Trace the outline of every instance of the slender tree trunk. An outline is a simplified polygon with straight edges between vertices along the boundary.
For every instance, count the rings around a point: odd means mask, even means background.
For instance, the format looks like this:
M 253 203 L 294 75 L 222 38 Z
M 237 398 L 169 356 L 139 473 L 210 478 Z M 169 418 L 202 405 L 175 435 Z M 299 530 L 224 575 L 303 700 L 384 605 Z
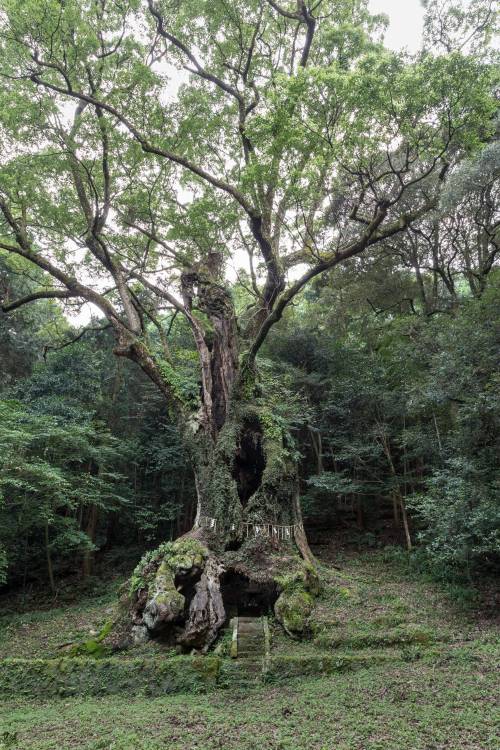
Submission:
M 99 512 L 97 506 L 91 505 L 89 509 L 88 519 L 85 531 L 91 542 L 94 544 L 96 535 Z M 94 549 L 88 549 L 84 551 L 82 569 L 84 580 L 92 574 L 94 565 Z
M 323 473 L 324 468 L 323 465 L 323 455 L 322 440 L 321 431 L 310 426 L 308 428 L 310 437 L 310 441 L 316 460 L 316 464 L 317 468 L 316 470 L 318 475 Z
M 47 569 L 50 588 L 52 594 L 55 595 L 56 591 L 51 554 L 50 550 L 49 529 L 48 521 L 46 519 L 44 526 L 44 534 L 46 557 Z
M 394 483 L 393 497 L 396 501 L 396 506 L 399 507 L 401 514 L 407 549 L 412 550 L 412 542 L 409 527 L 408 520 L 404 498 L 400 486 L 390 448 L 390 444 L 388 438 L 382 430 L 381 440 L 383 448 Z
M 440 432 L 438 424 L 435 413 L 433 411 L 432 415 L 437 439 L 438 447 L 441 454 L 442 452 L 442 445 Z
M 400 493 L 400 504 L 402 516 L 404 530 L 405 534 L 406 544 L 408 551 L 411 551 L 413 546 L 412 543 L 409 527 L 407 513 L 405 504 L 404 499 Z

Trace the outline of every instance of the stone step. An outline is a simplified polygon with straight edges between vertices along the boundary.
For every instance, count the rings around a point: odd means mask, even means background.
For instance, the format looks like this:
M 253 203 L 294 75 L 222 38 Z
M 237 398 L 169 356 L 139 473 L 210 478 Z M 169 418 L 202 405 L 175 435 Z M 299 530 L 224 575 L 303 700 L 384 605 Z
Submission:
M 246 657 L 242 657 L 241 660 L 242 667 L 245 674 L 260 674 L 262 671 L 262 663 L 260 659 L 250 659 Z
M 238 656 L 241 656 L 245 654 L 250 654 L 256 656 L 264 656 L 264 651 L 263 647 L 258 646 L 244 643 L 240 643 L 238 646 Z
M 239 663 L 248 665 L 249 664 L 260 664 L 262 660 L 262 656 L 260 654 L 256 654 L 252 652 L 252 653 L 245 654 L 245 653 L 241 654 Z
M 236 654 L 241 663 L 245 663 L 245 672 L 249 669 L 252 671 L 261 671 L 262 665 L 262 659 L 265 653 L 266 643 L 263 621 L 261 617 L 256 617 L 244 616 L 237 619 L 237 626 L 236 641 L 237 647 Z M 247 662 L 253 665 L 250 667 L 246 664 Z
M 264 656 L 264 649 L 258 646 L 246 644 L 241 642 L 238 646 L 238 656 L 241 656 L 245 654 L 250 654 L 253 656 Z
M 265 642 L 264 638 L 260 635 L 254 636 L 248 636 L 244 634 L 238 633 L 238 644 L 246 643 L 251 644 L 255 644 L 264 646 Z
M 263 633 L 252 633 L 238 632 L 238 643 L 243 641 L 247 642 L 264 643 L 265 639 Z
M 262 623 L 251 623 L 245 622 L 247 623 L 238 623 L 238 628 L 239 632 L 252 632 L 263 633 L 263 628 Z
M 264 644 L 265 641 L 263 633 L 254 634 L 244 633 L 238 632 L 238 642 L 244 642 L 242 641 L 253 643 L 260 643 Z
M 264 643 L 265 641 L 263 633 L 238 633 L 238 644 L 245 640 L 245 643 Z

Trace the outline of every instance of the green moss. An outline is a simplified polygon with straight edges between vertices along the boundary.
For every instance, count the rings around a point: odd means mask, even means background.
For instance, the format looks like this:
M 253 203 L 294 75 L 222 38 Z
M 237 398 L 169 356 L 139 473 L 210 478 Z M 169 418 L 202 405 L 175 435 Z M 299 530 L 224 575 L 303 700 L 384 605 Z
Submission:
M 17 659 L 0 661 L 0 696 L 48 697 L 78 695 L 135 694 L 160 695 L 179 692 L 201 692 L 218 683 L 221 660 L 215 656 L 194 658 L 178 656 L 165 659 L 137 659 L 105 658 L 98 661 L 92 658 L 66 658 L 54 660 L 25 660 Z
M 229 530 L 232 524 L 237 525 L 241 519 L 238 514 L 241 510 L 236 483 L 232 473 L 241 426 L 237 419 L 232 414 L 228 419 L 220 431 L 215 449 L 205 435 L 201 434 L 193 442 L 192 452 L 195 457 L 200 486 L 203 496 L 203 514 L 217 518 L 218 522 L 217 533 L 222 537 L 225 528 Z
M 136 567 L 130 579 L 129 593 L 132 595 L 140 589 L 148 588 L 158 575 L 171 576 L 183 569 L 188 570 L 193 567 L 203 567 L 208 551 L 198 540 L 187 538 L 172 542 L 167 542 L 162 544 L 155 550 L 147 552 Z
M 297 557 L 296 566 L 275 576 L 275 580 L 282 591 L 275 604 L 274 608 L 276 616 L 288 634 L 297 637 L 303 636 L 310 631 L 310 618 L 314 605 L 314 599 L 320 592 L 321 585 L 317 571 L 313 565 Z
M 113 621 L 107 621 L 95 638 L 87 640 L 81 643 L 74 644 L 69 652 L 72 657 L 81 656 L 87 656 L 98 659 L 111 655 L 111 648 L 103 642 L 110 633 L 113 627 Z
M 236 398 L 245 401 L 250 400 L 255 397 L 258 391 L 257 384 L 257 372 L 254 360 L 250 362 L 247 351 L 239 355 L 239 374 L 235 389 Z
M 304 585 L 307 591 L 314 597 L 318 596 L 321 592 L 322 588 L 322 583 L 319 575 L 317 570 L 314 565 L 306 561 L 305 560 L 303 564 L 304 568 Z
M 288 562 L 286 572 L 275 575 L 275 580 L 282 591 L 303 590 L 308 593 L 313 597 L 318 596 L 321 590 L 321 582 L 316 568 L 310 563 L 301 559 L 297 555 L 295 567 Z
M 193 387 L 193 381 L 181 376 L 179 369 L 175 367 L 158 352 L 152 352 L 147 346 L 145 348 L 148 354 L 153 358 L 162 378 L 169 388 L 174 397 L 181 405 L 190 409 L 196 408 L 199 402 L 199 398 L 197 392 Z
M 168 562 L 164 559 L 157 570 L 155 578 L 149 590 L 149 597 L 154 599 L 158 605 L 162 605 L 166 606 L 175 614 L 180 614 L 184 607 L 184 596 L 175 588 L 175 568 Z
M 131 591 L 147 588 L 148 604 L 143 614 L 145 623 L 150 629 L 154 629 L 160 621 L 173 621 L 184 611 L 185 597 L 176 589 L 175 578 L 178 573 L 196 568 L 203 569 L 208 551 L 199 541 L 191 538 L 184 538 L 174 542 L 163 543 L 153 554 L 149 553 L 141 562 L 134 572 L 131 583 Z M 156 609 L 148 607 L 151 601 L 157 605 Z
M 385 657 L 376 655 L 362 656 L 345 654 L 336 656 L 325 654 L 304 656 L 287 656 L 271 657 L 264 680 L 271 682 L 284 682 L 294 677 L 309 676 L 317 676 L 352 671 L 382 661 L 386 661 Z
M 194 656 L 192 662 L 192 667 L 198 674 L 203 681 L 214 684 L 216 683 L 221 667 L 221 659 L 217 656 Z
M 280 595 L 275 604 L 275 612 L 276 616 L 288 633 L 293 636 L 301 636 L 308 630 L 308 620 L 313 608 L 313 601 L 312 597 L 307 591 L 296 588 L 290 589 L 285 589 Z
M 12 750 L 47 750 L 51 748 L 81 748 L 87 750 L 150 750 L 192 748 L 235 750 L 253 750 L 257 747 L 290 750 L 318 749 L 359 750 L 444 748 L 493 750 L 498 748 L 498 720 L 493 708 L 499 687 L 493 654 L 484 655 L 479 663 L 472 652 L 460 659 L 434 663 L 372 660 L 362 655 L 332 655 L 298 659 L 292 655 L 272 659 L 264 684 L 249 684 L 237 660 L 223 662 L 217 684 L 229 688 L 225 695 L 212 690 L 193 674 L 187 690 L 175 695 L 173 689 L 182 670 L 191 670 L 187 657 L 174 670 L 146 663 L 130 669 L 135 684 L 121 693 L 117 689 L 130 681 L 123 677 L 123 684 L 113 675 L 104 691 L 95 684 L 100 693 L 80 692 L 78 699 L 61 699 L 53 684 L 35 694 L 36 684 L 30 684 L 32 700 L 15 692 L 0 700 L 0 748 L 8 735 L 12 738 Z M 72 689 L 63 687 L 69 697 Z
M 284 423 L 282 418 L 281 418 L 270 411 L 262 409 L 260 413 L 260 423 L 263 429 L 265 439 L 272 442 L 278 442 L 282 444 L 283 440 Z
M 447 639 L 444 634 L 434 632 L 429 628 L 418 625 L 404 625 L 383 631 L 376 629 L 370 630 L 365 623 L 361 623 L 361 627 L 356 629 L 357 623 L 350 623 L 349 629 L 336 633 L 321 633 L 315 638 L 314 643 L 321 648 L 335 648 L 364 649 L 372 647 L 379 648 L 385 648 L 395 646 L 407 646 L 411 645 L 428 646 L 438 640 L 443 641 Z

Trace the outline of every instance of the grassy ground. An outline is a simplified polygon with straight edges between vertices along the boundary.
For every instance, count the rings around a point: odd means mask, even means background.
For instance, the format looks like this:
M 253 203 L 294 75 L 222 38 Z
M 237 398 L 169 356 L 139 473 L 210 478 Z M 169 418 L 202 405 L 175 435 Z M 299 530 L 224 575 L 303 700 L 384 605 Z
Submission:
M 112 606 L 116 600 L 118 584 L 114 582 L 98 593 L 90 592 L 78 602 L 61 603 L 49 609 L 36 609 L 16 612 L 12 611 L 0 616 L 0 658 L 49 658 L 61 655 L 66 644 L 85 640 L 99 631 L 107 617 L 113 612 Z
M 483 611 L 475 606 L 470 590 L 455 591 L 453 596 L 446 588 L 410 574 L 399 561 L 395 562 L 384 551 L 369 551 L 359 552 L 351 548 L 337 549 L 333 547 L 317 550 L 321 565 L 323 592 L 317 601 L 313 617 L 313 631 L 309 640 L 295 646 L 306 654 L 321 651 L 352 651 L 395 648 L 409 650 L 433 644 L 460 644 L 495 633 L 498 622 L 484 616 Z M 290 646 L 290 641 L 279 627 L 274 626 L 274 653 L 286 653 Z
M 499 750 L 500 736 L 495 729 L 495 687 L 498 683 L 488 650 L 479 653 L 479 649 L 461 653 L 460 657 L 443 663 L 429 664 L 424 661 L 391 668 L 376 667 L 327 679 L 296 680 L 283 686 L 263 685 L 240 693 L 218 691 L 205 695 L 182 695 L 152 700 L 130 699 L 125 696 L 72 701 L 21 703 L 13 701 L 1 707 L 0 739 L 3 735 L 5 748 L 34 748 L 38 750 L 81 748 L 88 750 L 156 750 L 167 747 L 171 750 L 211 750 L 215 748 L 232 750 L 371 750 Z
M 443 590 L 428 583 L 411 580 L 399 567 L 386 563 L 380 553 L 356 554 L 334 550 L 322 552 L 325 589 L 317 604 L 314 630 L 308 643 L 293 643 L 274 627 L 273 654 L 365 653 L 389 657 L 386 664 L 326 677 L 294 679 L 286 682 L 249 685 L 246 689 L 154 698 L 118 696 L 48 700 L 7 700 L 0 705 L 0 750 L 81 748 L 87 750 L 192 750 L 261 750 L 478 750 L 500 749 L 500 715 L 495 702 L 498 696 L 500 650 L 496 625 L 471 609 L 456 605 Z M 10 615 L 0 619 L 0 657 L 53 655 L 64 641 L 87 635 L 102 623 L 103 611 L 111 601 L 111 594 L 58 610 Z M 332 558 L 341 569 L 331 568 Z

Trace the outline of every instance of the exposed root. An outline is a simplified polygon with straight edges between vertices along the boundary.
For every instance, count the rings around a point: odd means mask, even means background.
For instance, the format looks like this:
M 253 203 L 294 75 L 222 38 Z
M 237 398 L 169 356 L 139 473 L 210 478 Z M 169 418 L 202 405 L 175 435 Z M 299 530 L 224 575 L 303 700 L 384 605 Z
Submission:
M 277 618 L 292 637 L 300 637 L 308 632 L 308 619 L 312 609 L 313 598 L 319 591 L 319 580 L 314 566 L 300 557 L 297 550 L 292 544 L 279 546 L 269 538 L 248 539 L 238 550 L 222 552 L 214 549 L 204 531 L 198 530 L 173 542 L 166 543 L 143 558 L 132 576 L 128 601 L 123 612 L 128 621 L 128 643 L 143 643 L 152 638 L 187 649 L 196 649 L 205 654 L 216 640 L 228 617 L 227 613 L 264 614 L 274 609 Z
M 189 606 L 189 614 L 186 624 L 184 634 L 177 640 L 183 645 L 201 649 L 204 654 L 216 639 L 220 628 L 224 625 L 226 614 L 220 588 L 220 577 L 224 569 L 215 557 L 209 557 L 207 561 L 199 582 L 195 585 L 195 594 Z

